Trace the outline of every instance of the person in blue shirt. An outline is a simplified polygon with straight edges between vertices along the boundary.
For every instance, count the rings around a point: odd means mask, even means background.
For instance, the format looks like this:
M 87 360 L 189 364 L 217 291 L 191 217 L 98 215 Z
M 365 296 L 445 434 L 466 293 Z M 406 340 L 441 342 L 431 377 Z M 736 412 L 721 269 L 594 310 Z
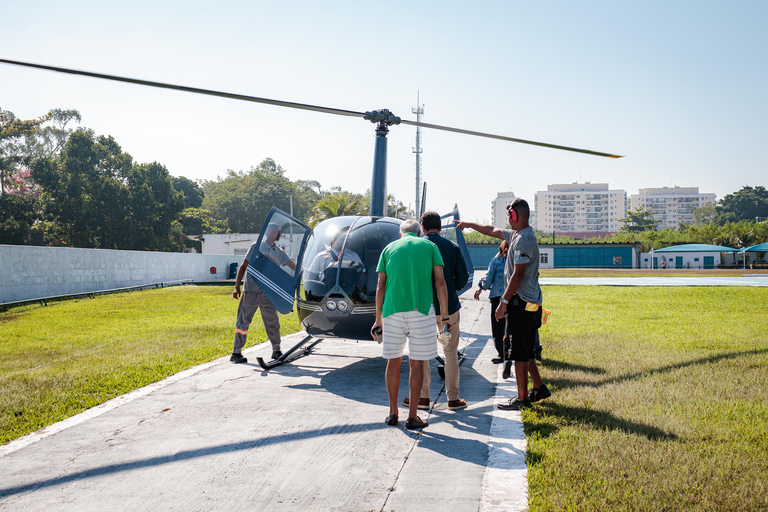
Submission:
M 499 246 L 497 255 L 489 262 L 487 274 L 479 283 L 479 289 L 475 291 L 474 298 L 478 301 L 480 293 L 484 290 L 490 290 L 490 300 L 492 305 L 491 312 L 491 321 L 492 333 L 497 352 L 497 356 L 491 360 L 495 365 L 504 361 L 504 340 L 505 320 L 498 321 L 495 317 L 495 312 L 498 307 L 500 299 L 505 289 L 504 271 L 508 249 L 508 242 L 504 239 Z

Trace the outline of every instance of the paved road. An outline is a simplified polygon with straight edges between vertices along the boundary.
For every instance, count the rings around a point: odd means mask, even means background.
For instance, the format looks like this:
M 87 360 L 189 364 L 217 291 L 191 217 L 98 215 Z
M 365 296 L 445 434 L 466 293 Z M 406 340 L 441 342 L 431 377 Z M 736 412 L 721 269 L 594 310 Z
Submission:
M 495 402 L 512 395 L 512 380 L 498 386 L 500 366 L 489 363 L 495 353 L 490 336 L 488 302 L 468 300 L 462 310 L 462 334 L 468 355 L 461 368 L 461 390 L 471 407 L 460 411 L 448 411 L 442 382 L 433 364 L 433 410 L 420 412 L 431 424 L 421 433 L 384 425 L 388 402 L 383 378 L 385 363 L 375 342 L 323 341 L 312 354 L 266 373 L 255 364 L 233 365 L 225 358 L 189 370 L 0 448 L 0 510 L 113 510 L 201 510 L 436 511 L 519 510 L 526 507 L 525 443 L 519 413 L 497 411 Z M 269 347 L 262 345 L 245 351 L 250 360 L 266 355 Z M 407 372 L 404 364 L 401 397 L 407 392 Z

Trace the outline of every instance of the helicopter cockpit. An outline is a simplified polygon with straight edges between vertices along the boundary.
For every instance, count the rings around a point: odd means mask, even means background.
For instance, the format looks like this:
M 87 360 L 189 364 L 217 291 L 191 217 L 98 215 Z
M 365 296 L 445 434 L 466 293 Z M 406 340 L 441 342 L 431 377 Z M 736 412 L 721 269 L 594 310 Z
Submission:
M 305 261 L 310 262 L 303 270 L 303 293 L 299 295 L 298 306 L 299 315 L 309 334 L 317 333 L 327 335 L 331 332 L 337 337 L 359 339 L 370 337 L 370 315 L 375 313 L 375 289 L 378 276 L 376 270 L 381 252 L 386 245 L 399 238 L 400 220 L 386 217 L 359 217 L 348 216 L 332 218 L 319 224 L 310 236 Z

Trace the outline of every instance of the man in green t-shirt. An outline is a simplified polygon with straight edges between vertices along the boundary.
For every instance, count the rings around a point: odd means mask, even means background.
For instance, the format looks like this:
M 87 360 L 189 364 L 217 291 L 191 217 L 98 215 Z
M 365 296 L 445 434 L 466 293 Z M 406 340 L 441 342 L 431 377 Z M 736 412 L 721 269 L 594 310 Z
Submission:
M 418 418 L 417 411 L 423 379 L 423 364 L 437 356 L 435 313 L 433 303 L 432 277 L 434 279 L 441 311 L 448 311 L 448 297 L 443 270 L 443 261 L 437 246 L 428 240 L 419 238 L 420 227 L 416 220 L 407 220 L 400 225 L 400 239 L 389 244 L 381 254 L 377 268 L 378 278 L 376 293 L 376 321 L 371 331 L 374 339 L 381 340 L 384 358 L 388 359 L 385 378 L 391 412 L 385 421 L 388 425 L 396 425 L 398 421 L 398 394 L 402 357 L 407 338 L 409 349 L 409 414 L 405 428 L 412 429 L 427 427 L 427 422 Z M 446 317 L 441 319 L 450 330 L 450 320 Z

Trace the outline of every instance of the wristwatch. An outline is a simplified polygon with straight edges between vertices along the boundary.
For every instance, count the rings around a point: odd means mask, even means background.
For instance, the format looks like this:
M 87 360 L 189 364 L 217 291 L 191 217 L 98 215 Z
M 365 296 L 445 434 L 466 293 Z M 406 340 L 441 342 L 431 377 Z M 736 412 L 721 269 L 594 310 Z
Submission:
M 509 304 L 509 300 L 505 299 L 502 295 L 499 301 L 505 304 Z

